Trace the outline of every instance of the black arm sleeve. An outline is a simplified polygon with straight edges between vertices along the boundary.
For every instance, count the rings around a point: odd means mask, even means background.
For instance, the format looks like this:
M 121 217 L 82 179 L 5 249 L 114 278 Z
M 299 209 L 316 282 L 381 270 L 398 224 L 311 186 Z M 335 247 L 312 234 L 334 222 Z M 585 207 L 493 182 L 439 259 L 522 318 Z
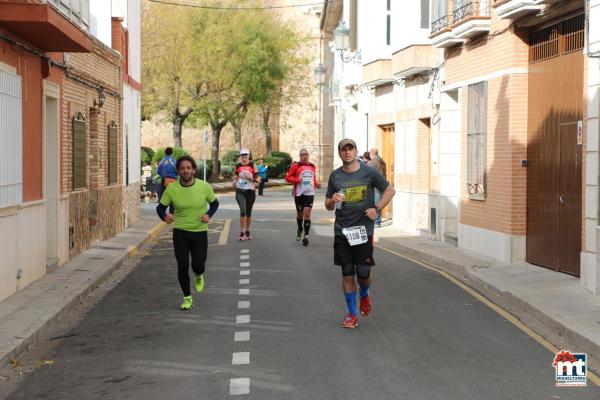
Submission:
M 215 200 L 213 202 L 209 203 L 210 205 L 209 209 L 207 213 L 211 219 L 214 214 L 215 214 L 219 206 L 218 198 L 217 200 L 215 197 Z
M 159 202 L 156 208 L 157 213 L 160 219 L 164 221 L 164 220 L 166 216 L 167 206 L 164 205 Z

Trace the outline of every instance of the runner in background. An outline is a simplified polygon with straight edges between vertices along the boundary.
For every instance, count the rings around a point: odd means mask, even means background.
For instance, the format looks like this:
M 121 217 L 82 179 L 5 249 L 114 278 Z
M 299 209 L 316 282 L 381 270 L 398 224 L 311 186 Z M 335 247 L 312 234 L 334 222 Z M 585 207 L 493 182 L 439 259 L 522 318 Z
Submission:
M 233 184 L 236 189 L 236 198 L 240 211 L 240 226 L 241 230 L 239 239 L 241 241 L 253 239 L 250 232 L 252 209 L 256 198 L 255 185 L 259 181 L 258 170 L 250 158 L 250 151 L 247 149 L 241 149 L 240 154 L 240 162 L 236 166 Z
M 296 241 L 300 241 L 301 237 L 304 246 L 308 246 L 309 242 L 309 233 L 311 225 L 311 215 L 316 189 L 320 188 L 321 186 L 316 177 L 316 168 L 309 160 L 309 150 L 302 148 L 299 153 L 300 159 L 301 160 L 293 163 L 285 177 L 286 181 L 293 183 L 293 194 L 295 201 L 297 214 L 296 216 L 297 224 Z

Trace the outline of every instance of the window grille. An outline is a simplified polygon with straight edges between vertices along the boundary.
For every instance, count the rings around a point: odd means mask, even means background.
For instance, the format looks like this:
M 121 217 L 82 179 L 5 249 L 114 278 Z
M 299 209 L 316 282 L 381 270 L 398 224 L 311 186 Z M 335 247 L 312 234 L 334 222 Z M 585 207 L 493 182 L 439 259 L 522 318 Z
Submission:
M 487 82 L 482 82 L 468 86 L 468 109 L 467 144 L 467 192 L 474 199 L 484 199 L 486 194 L 487 156 Z
M 118 138 L 117 131 L 117 124 L 113 120 L 108 126 L 109 152 L 109 185 L 116 184 L 118 180 L 118 149 L 117 142 Z
M 73 171 L 72 170 L 73 182 L 73 190 L 86 188 L 87 164 L 86 133 L 86 122 L 84 116 L 79 112 L 72 118 L 73 142 L 73 161 L 72 165 Z
M 530 44 L 529 57 L 531 63 L 541 61 L 583 49 L 585 42 L 585 18 L 584 14 L 580 14 L 567 19 L 534 31 L 530 33 Z

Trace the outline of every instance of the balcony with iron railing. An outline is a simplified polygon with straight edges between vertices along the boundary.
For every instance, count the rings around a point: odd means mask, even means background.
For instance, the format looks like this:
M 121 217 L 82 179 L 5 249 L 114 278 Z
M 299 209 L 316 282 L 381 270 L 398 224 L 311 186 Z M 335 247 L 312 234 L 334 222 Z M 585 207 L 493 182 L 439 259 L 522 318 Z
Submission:
M 437 19 L 431 23 L 431 33 L 430 38 L 434 47 L 449 47 L 462 42 L 469 38 L 489 31 L 490 23 L 490 13 L 489 0 L 482 0 L 478 1 L 472 1 L 464 3 L 460 3 L 456 1 L 449 1 L 448 3 L 455 6 L 453 10 L 450 14 Z
M 89 0 L 49 0 L 29 1 L 5 0 L 0 2 L 0 26 L 20 38 L 44 51 L 53 52 L 87 52 L 91 50 L 92 42 L 88 34 L 90 17 L 89 10 Z
M 543 7 L 543 1 L 539 0 L 492 0 L 492 6 L 495 10 L 496 16 L 501 19 L 517 19 L 529 14 L 538 13 Z

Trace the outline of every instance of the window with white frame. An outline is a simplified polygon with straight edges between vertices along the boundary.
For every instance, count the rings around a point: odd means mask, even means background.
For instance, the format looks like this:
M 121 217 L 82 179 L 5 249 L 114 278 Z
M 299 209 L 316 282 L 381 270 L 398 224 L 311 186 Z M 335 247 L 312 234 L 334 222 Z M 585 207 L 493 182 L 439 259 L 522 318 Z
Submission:
M 468 110 L 467 133 L 467 191 L 471 199 L 480 200 L 485 199 L 486 193 L 487 159 L 487 82 L 480 82 L 468 86 Z
M 22 88 L 21 77 L 17 75 L 2 69 L 0 65 L 0 148 L 2 153 L 0 157 L 0 208 L 17 205 L 22 203 L 22 98 L 21 94 Z
M 387 0 L 387 4 L 386 9 L 387 10 L 386 15 L 386 44 L 387 46 L 391 45 L 391 0 Z
M 448 10 L 448 0 L 431 0 L 430 12 L 431 32 L 434 33 L 439 31 L 445 28 L 449 25 Z

